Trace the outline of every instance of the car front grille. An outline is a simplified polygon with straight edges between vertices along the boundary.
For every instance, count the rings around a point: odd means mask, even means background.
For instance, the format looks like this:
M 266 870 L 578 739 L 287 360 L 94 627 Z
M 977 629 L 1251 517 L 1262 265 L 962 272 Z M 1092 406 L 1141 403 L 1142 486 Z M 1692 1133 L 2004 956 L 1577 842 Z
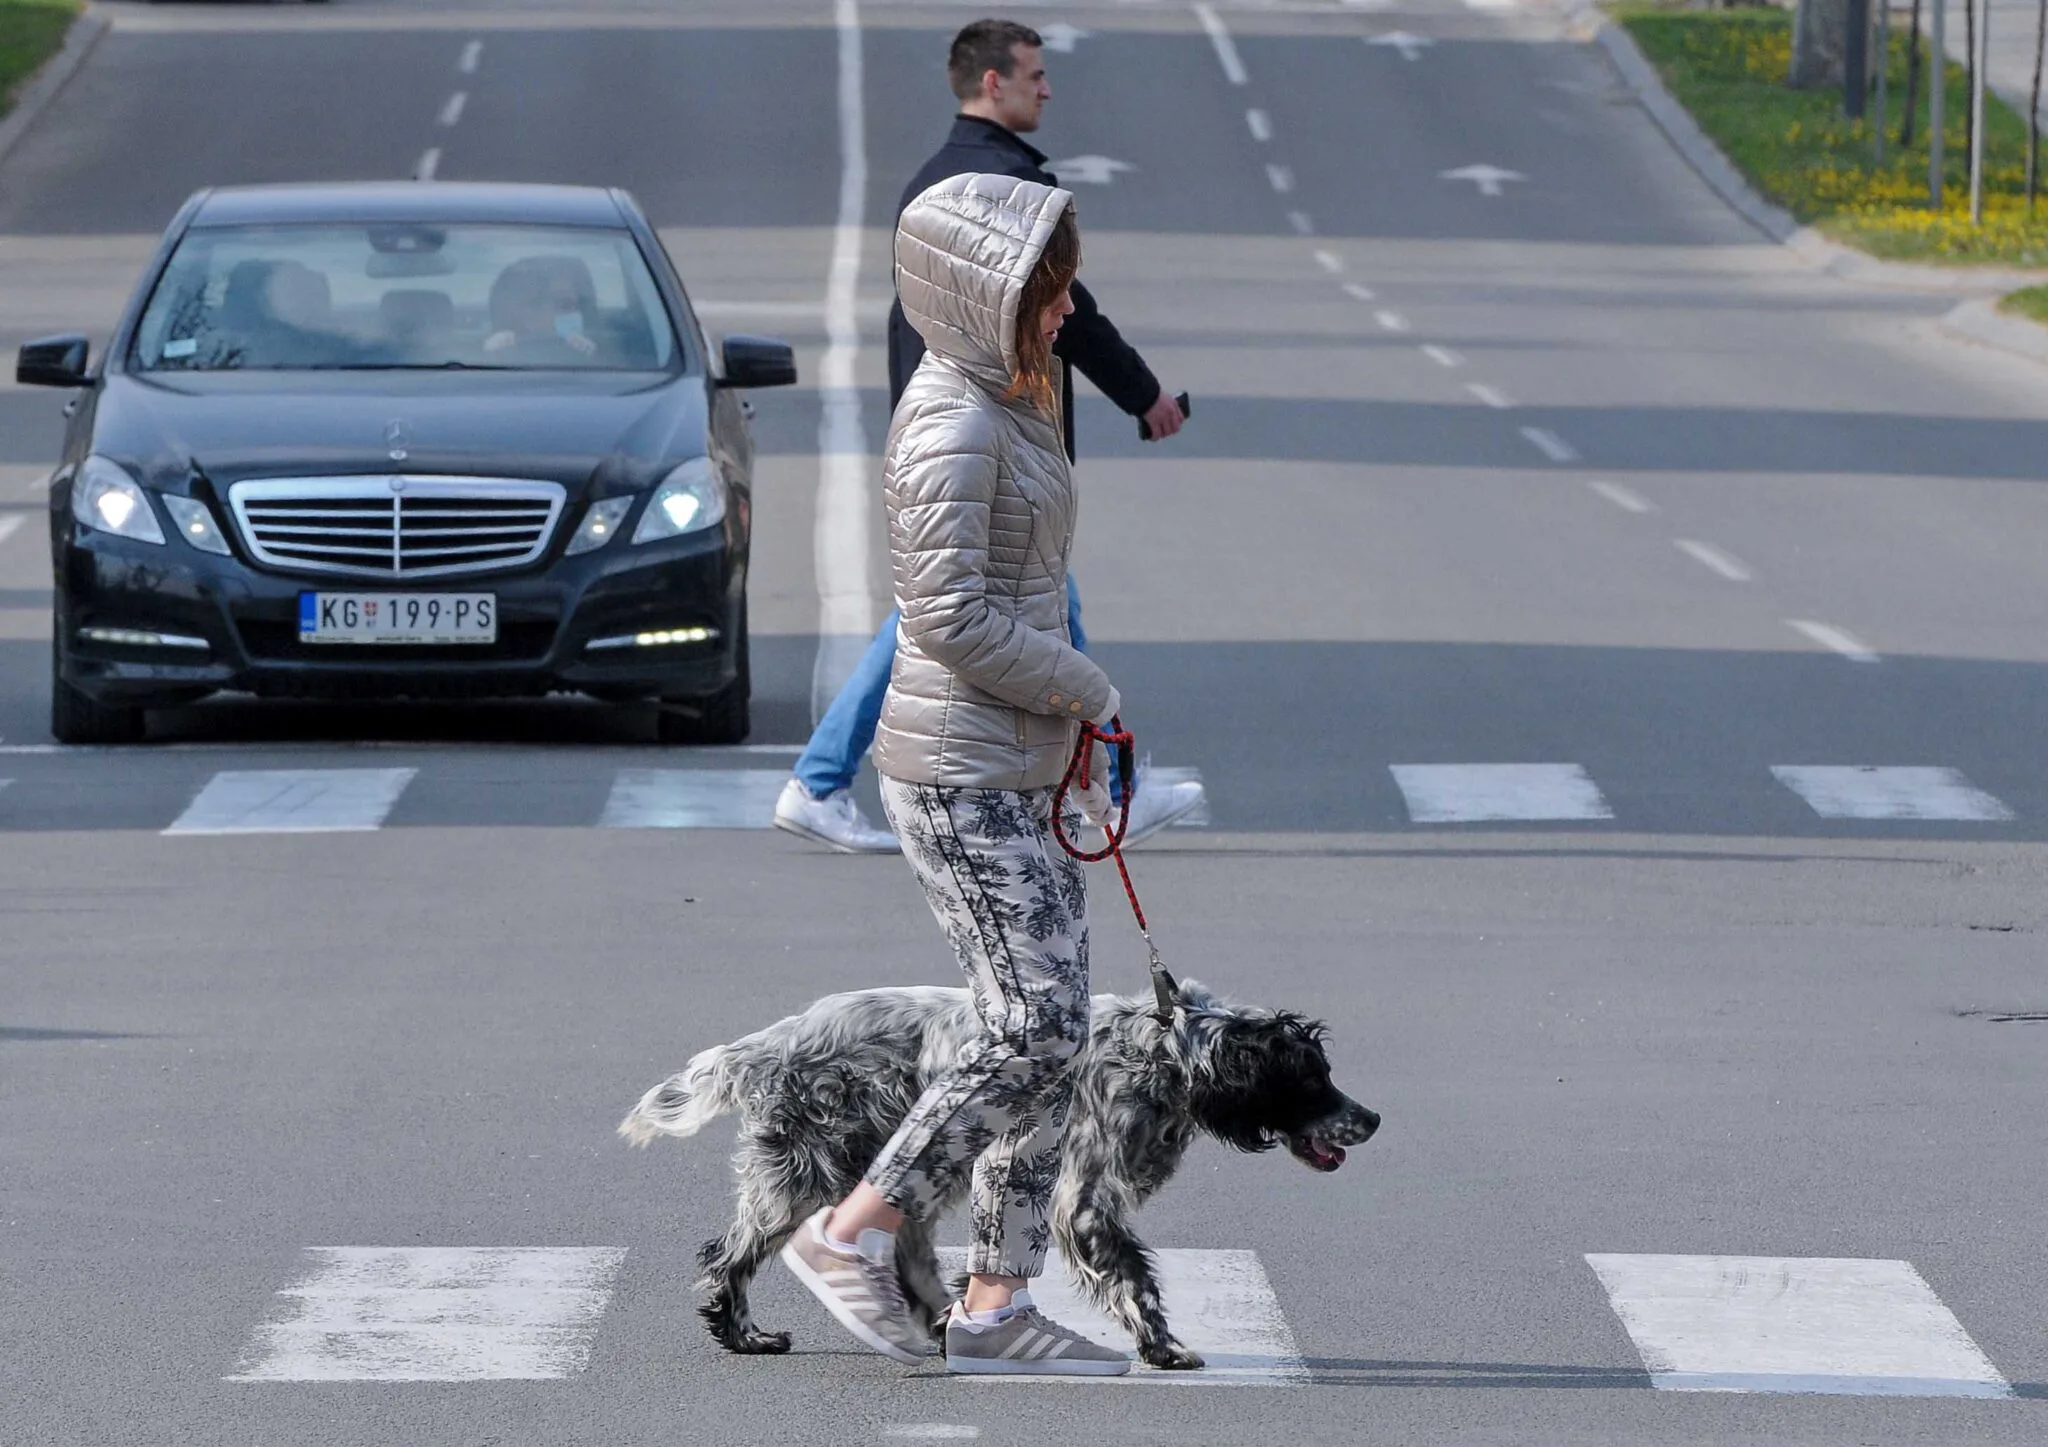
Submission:
M 500 571 L 532 563 L 544 553 L 565 505 L 566 490 L 556 482 L 412 475 L 242 481 L 229 487 L 229 502 L 244 542 L 257 562 L 281 569 L 383 579 L 423 579 Z

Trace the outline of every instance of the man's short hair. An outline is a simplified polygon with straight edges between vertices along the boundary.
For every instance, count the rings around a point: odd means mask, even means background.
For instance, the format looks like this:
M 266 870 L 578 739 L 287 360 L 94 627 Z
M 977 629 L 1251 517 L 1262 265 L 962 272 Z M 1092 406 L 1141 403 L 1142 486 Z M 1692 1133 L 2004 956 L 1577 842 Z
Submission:
M 973 22 L 958 32 L 951 45 L 948 63 L 949 80 L 956 97 L 964 101 L 980 94 L 983 75 L 991 68 L 1007 80 L 1015 68 L 1014 45 L 1041 47 L 1044 41 L 1037 31 L 1018 22 L 991 18 Z

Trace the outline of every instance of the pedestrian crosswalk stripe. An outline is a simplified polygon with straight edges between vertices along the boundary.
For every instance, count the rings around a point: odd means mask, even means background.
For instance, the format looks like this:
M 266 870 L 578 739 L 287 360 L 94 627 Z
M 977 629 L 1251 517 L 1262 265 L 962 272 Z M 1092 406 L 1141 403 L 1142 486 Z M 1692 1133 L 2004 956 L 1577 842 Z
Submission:
M 1190 1386 L 1285 1385 L 1305 1383 L 1310 1374 L 1256 1252 L 1248 1250 L 1163 1249 L 1156 1251 L 1163 1300 L 1170 1325 L 1180 1341 L 1207 1360 L 1206 1370 L 1191 1372 L 1157 1370 L 1139 1363 L 1124 1377 L 1085 1377 L 1016 1375 L 962 1376 L 961 1381 L 1036 1381 L 1171 1384 Z M 1126 1352 L 1135 1352 L 1130 1333 L 1085 1299 L 1073 1285 L 1064 1262 L 1052 1252 L 1042 1276 L 1031 1283 L 1032 1300 L 1049 1318 L 1095 1341 Z M 943 1276 L 949 1279 L 967 1268 L 966 1250 L 944 1247 L 938 1252 Z
M 1910 1396 L 2010 1397 L 2013 1390 L 1909 1262 L 1893 1260 L 1596 1254 L 1586 1257 L 1608 1293 L 1611 1305 L 1637 1347 L 1655 1387 L 1666 1390 Z
M 599 823 L 605 828 L 748 829 L 769 828 L 778 795 L 790 775 L 783 770 L 629 769 L 618 772 Z
M 2012 820 L 2016 815 L 2003 801 L 1973 785 L 1956 769 L 1931 767 L 1824 766 L 1773 766 L 1772 774 L 1797 793 L 1822 817 L 1836 819 L 1999 822 Z
M 561 1378 L 583 1372 L 623 1248 L 396 1248 L 332 1247 L 309 1249 L 312 1270 L 305 1279 L 279 1292 L 279 1318 L 257 1328 L 229 1381 L 460 1381 Z
M 1582 766 L 1575 764 L 1396 764 L 1389 767 L 1405 798 L 1411 819 L 1418 823 L 1592 820 L 1612 819 L 1613 813 L 1603 795 Z
M 162 832 L 173 835 L 375 830 L 382 822 L 417 772 L 413 768 L 226 771 L 215 774 L 175 822 Z

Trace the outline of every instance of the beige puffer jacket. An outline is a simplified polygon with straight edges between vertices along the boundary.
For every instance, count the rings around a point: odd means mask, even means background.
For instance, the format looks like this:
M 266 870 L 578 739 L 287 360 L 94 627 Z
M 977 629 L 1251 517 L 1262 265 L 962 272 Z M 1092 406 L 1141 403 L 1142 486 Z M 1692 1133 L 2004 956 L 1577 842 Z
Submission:
M 968 174 L 940 182 L 916 197 L 900 218 L 895 244 L 897 289 L 906 314 L 929 348 L 895 411 L 886 449 L 884 475 L 895 598 L 902 615 L 897 653 L 872 753 L 878 772 L 909 782 L 1019 790 L 1059 782 L 1079 723 L 1113 713 L 1118 699 L 1103 671 L 1070 644 L 1066 625 L 1066 575 L 1077 501 L 1056 418 L 1008 392 L 1015 369 L 1019 295 L 1071 193 L 1011 177 Z

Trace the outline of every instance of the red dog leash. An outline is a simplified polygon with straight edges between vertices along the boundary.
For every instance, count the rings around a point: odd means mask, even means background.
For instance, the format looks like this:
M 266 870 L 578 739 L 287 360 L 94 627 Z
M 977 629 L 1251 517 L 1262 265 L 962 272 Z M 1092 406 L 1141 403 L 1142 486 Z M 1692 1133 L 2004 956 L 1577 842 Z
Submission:
M 1158 1008 L 1155 1013 L 1162 1024 L 1171 1025 L 1178 983 L 1167 970 L 1152 937 L 1121 850 L 1136 789 L 1134 734 L 1122 728 L 1120 716 L 1113 716 L 1107 732 L 1090 722 L 1083 722 L 1072 758 L 1054 796 L 1052 821 L 1055 837 L 1068 856 L 1085 863 L 1113 857 L 1150 957 L 1150 971 Z M 1087 853 L 1075 845 L 1065 834 L 1063 815 L 1068 791 L 1076 782 L 1084 789 L 1091 785 L 1092 745 L 1097 742 L 1117 750 L 1123 788 L 1116 828 L 1106 831 L 1109 841 L 1102 850 Z

